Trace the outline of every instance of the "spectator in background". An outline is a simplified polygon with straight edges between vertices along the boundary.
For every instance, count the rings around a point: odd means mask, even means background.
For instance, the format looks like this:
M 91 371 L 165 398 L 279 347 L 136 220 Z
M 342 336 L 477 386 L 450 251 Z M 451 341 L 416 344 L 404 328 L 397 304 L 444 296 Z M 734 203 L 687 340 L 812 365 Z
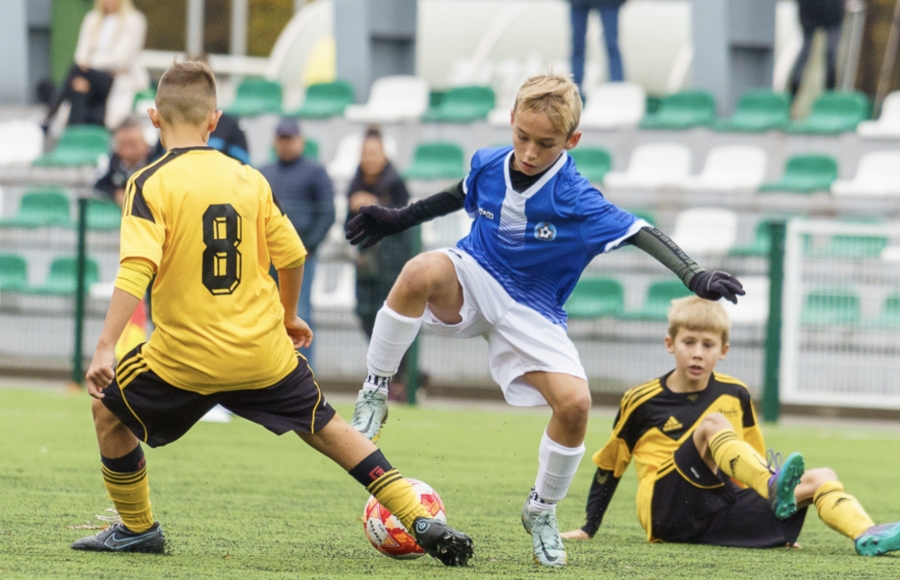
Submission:
M 135 93 L 149 86 L 149 74 L 138 62 L 138 54 L 143 49 L 147 27 L 145 16 L 133 7 L 131 0 L 95 0 L 93 9 L 84 18 L 80 30 L 73 64 L 55 100 L 50 104 L 44 127 L 48 128 L 63 102 L 67 101 L 71 104 L 67 124 L 92 124 L 116 127 L 130 114 Z
M 134 117 L 128 117 L 117 127 L 114 133 L 114 148 L 111 153 L 106 171 L 95 183 L 94 188 L 106 198 L 114 201 L 121 206 L 124 196 L 126 183 L 133 173 L 149 164 L 154 158 L 151 154 L 151 150 L 144 137 L 142 126 L 138 119 Z
M 298 121 L 286 118 L 280 121 L 276 128 L 274 147 L 278 158 L 278 162 L 263 167 L 260 171 L 270 184 L 275 197 L 298 233 L 307 251 L 303 280 L 298 308 L 298 316 L 307 322 L 314 331 L 310 300 L 316 265 L 316 250 L 335 220 L 334 196 L 332 183 L 323 166 L 303 155 L 305 144 Z M 300 349 L 313 367 L 314 346 Z
M 608 62 L 608 80 L 612 82 L 624 81 L 624 73 L 621 54 L 618 43 L 618 25 L 619 9 L 626 0 L 570 0 L 571 8 L 571 70 L 574 81 L 583 95 L 583 85 L 586 47 L 585 40 L 587 29 L 588 17 L 592 9 L 598 12 L 601 20 Z
M 796 96 L 799 90 L 804 70 L 808 60 L 814 35 L 817 29 L 824 28 L 826 35 L 826 89 L 833 90 L 836 86 L 836 66 L 838 46 L 840 39 L 845 8 L 845 0 L 798 0 L 799 6 L 799 17 L 803 32 L 803 44 L 792 71 L 790 83 L 791 96 Z
M 412 257 L 412 231 L 408 230 L 396 236 L 383 239 L 381 243 L 371 248 L 359 250 L 357 261 L 356 282 L 357 313 L 367 338 L 371 339 L 377 313 L 385 301 L 404 264 Z M 357 215 L 360 207 L 368 205 L 379 205 L 394 208 L 401 208 L 409 204 L 409 193 L 403 180 L 385 155 L 381 131 L 376 127 L 369 127 L 365 134 L 359 166 L 348 188 L 348 220 Z M 398 371 L 399 382 L 391 384 L 389 394 L 392 400 L 403 399 L 405 362 L 405 356 Z

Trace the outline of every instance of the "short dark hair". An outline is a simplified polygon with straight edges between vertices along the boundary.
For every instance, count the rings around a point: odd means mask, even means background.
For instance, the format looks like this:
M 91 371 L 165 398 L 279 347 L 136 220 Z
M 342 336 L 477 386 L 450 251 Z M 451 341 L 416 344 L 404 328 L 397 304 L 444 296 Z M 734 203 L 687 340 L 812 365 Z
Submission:
M 196 61 L 174 62 L 161 77 L 156 95 L 156 106 L 162 119 L 169 123 L 180 122 L 195 125 L 203 123 L 216 108 L 216 81 L 213 72 L 206 64 Z

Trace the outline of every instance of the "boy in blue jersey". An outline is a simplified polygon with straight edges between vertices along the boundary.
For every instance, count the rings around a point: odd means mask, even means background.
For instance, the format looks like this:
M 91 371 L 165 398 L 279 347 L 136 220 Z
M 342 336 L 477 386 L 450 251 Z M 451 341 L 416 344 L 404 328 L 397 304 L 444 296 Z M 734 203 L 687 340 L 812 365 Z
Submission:
M 441 335 L 464 338 L 482 336 L 488 341 L 491 374 L 510 404 L 518 406 L 551 405 L 552 415 L 540 445 L 538 475 L 533 489 L 522 509 L 522 523 L 532 536 L 534 561 L 546 566 L 565 566 L 566 555 L 556 523 L 556 503 L 564 498 L 584 452 L 583 443 L 591 401 L 586 376 L 573 343 L 566 334 L 566 313 L 562 307 L 584 268 L 597 255 L 628 243 L 638 246 L 674 271 L 692 291 L 706 299 L 735 298 L 744 293 L 740 283 L 727 273 L 703 271 L 660 231 L 609 202 L 579 174 L 567 152 L 578 144 L 581 100 L 576 86 L 567 78 L 550 74 L 533 77 L 520 88 L 511 117 L 513 146 L 479 150 L 472 159 L 470 173 L 463 181 L 431 197 L 401 209 L 367 205 L 347 226 L 347 239 L 365 248 L 424 221 L 464 208 L 474 219 L 471 232 L 453 248 L 420 254 L 407 263 L 377 316 L 367 356 L 368 375 L 358 399 L 352 425 L 374 440 L 387 416 L 388 382 L 423 323 Z

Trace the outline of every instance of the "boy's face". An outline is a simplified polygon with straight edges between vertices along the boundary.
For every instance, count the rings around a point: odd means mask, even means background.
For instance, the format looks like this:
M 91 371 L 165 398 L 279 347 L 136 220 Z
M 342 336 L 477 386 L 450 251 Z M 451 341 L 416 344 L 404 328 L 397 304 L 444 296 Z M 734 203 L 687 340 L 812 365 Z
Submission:
M 725 358 L 729 348 L 727 343 L 723 344 L 721 332 L 701 331 L 680 328 L 674 338 L 666 335 L 665 342 L 668 352 L 675 356 L 675 372 L 684 380 L 691 383 L 702 382 L 704 386 L 706 381 L 715 368 L 717 363 Z
M 576 131 L 570 137 L 554 128 L 549 119 L 545 113 L 522 109 L 511 113 L 511 124 L 512 128 L 514 153 L 513 168 L 527 175 L 531 176 L 541 173 L 552 165 L 558 158 L 562 150 L 569 150 L 576 146 L 580 139 L 582 132 Z

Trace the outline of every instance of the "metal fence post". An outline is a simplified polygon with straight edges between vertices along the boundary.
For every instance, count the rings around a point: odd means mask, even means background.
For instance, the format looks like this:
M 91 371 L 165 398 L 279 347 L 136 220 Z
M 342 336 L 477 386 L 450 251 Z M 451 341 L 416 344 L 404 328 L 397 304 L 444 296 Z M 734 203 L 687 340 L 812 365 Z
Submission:
M 779 379 L 781 351 L 782 309 L 782 301 L 784 281 L 784 266 L 786 231 L 786 221 L 774 221 L 769 224 L 770 241 L 769 266 L 770 289 L 769 294 L 769 310 L 765 341 L 765 358 L 764 381 L 762 397 L 762 410 L 763 420 L 767 422 L 776 422 L 780 414 Z
M 85 373 L 83 367 L 83 343 L 86 291 L 85 278 L 87 258 L 86 253 L 86 227 L 87 211 L 90 200 L 86 198 L 79 198 L 77 202 L 78 206 L 77 227 L 76 288 L 74 310 L 74 341 L 71 382 L 79 385 L 83 384 Z

